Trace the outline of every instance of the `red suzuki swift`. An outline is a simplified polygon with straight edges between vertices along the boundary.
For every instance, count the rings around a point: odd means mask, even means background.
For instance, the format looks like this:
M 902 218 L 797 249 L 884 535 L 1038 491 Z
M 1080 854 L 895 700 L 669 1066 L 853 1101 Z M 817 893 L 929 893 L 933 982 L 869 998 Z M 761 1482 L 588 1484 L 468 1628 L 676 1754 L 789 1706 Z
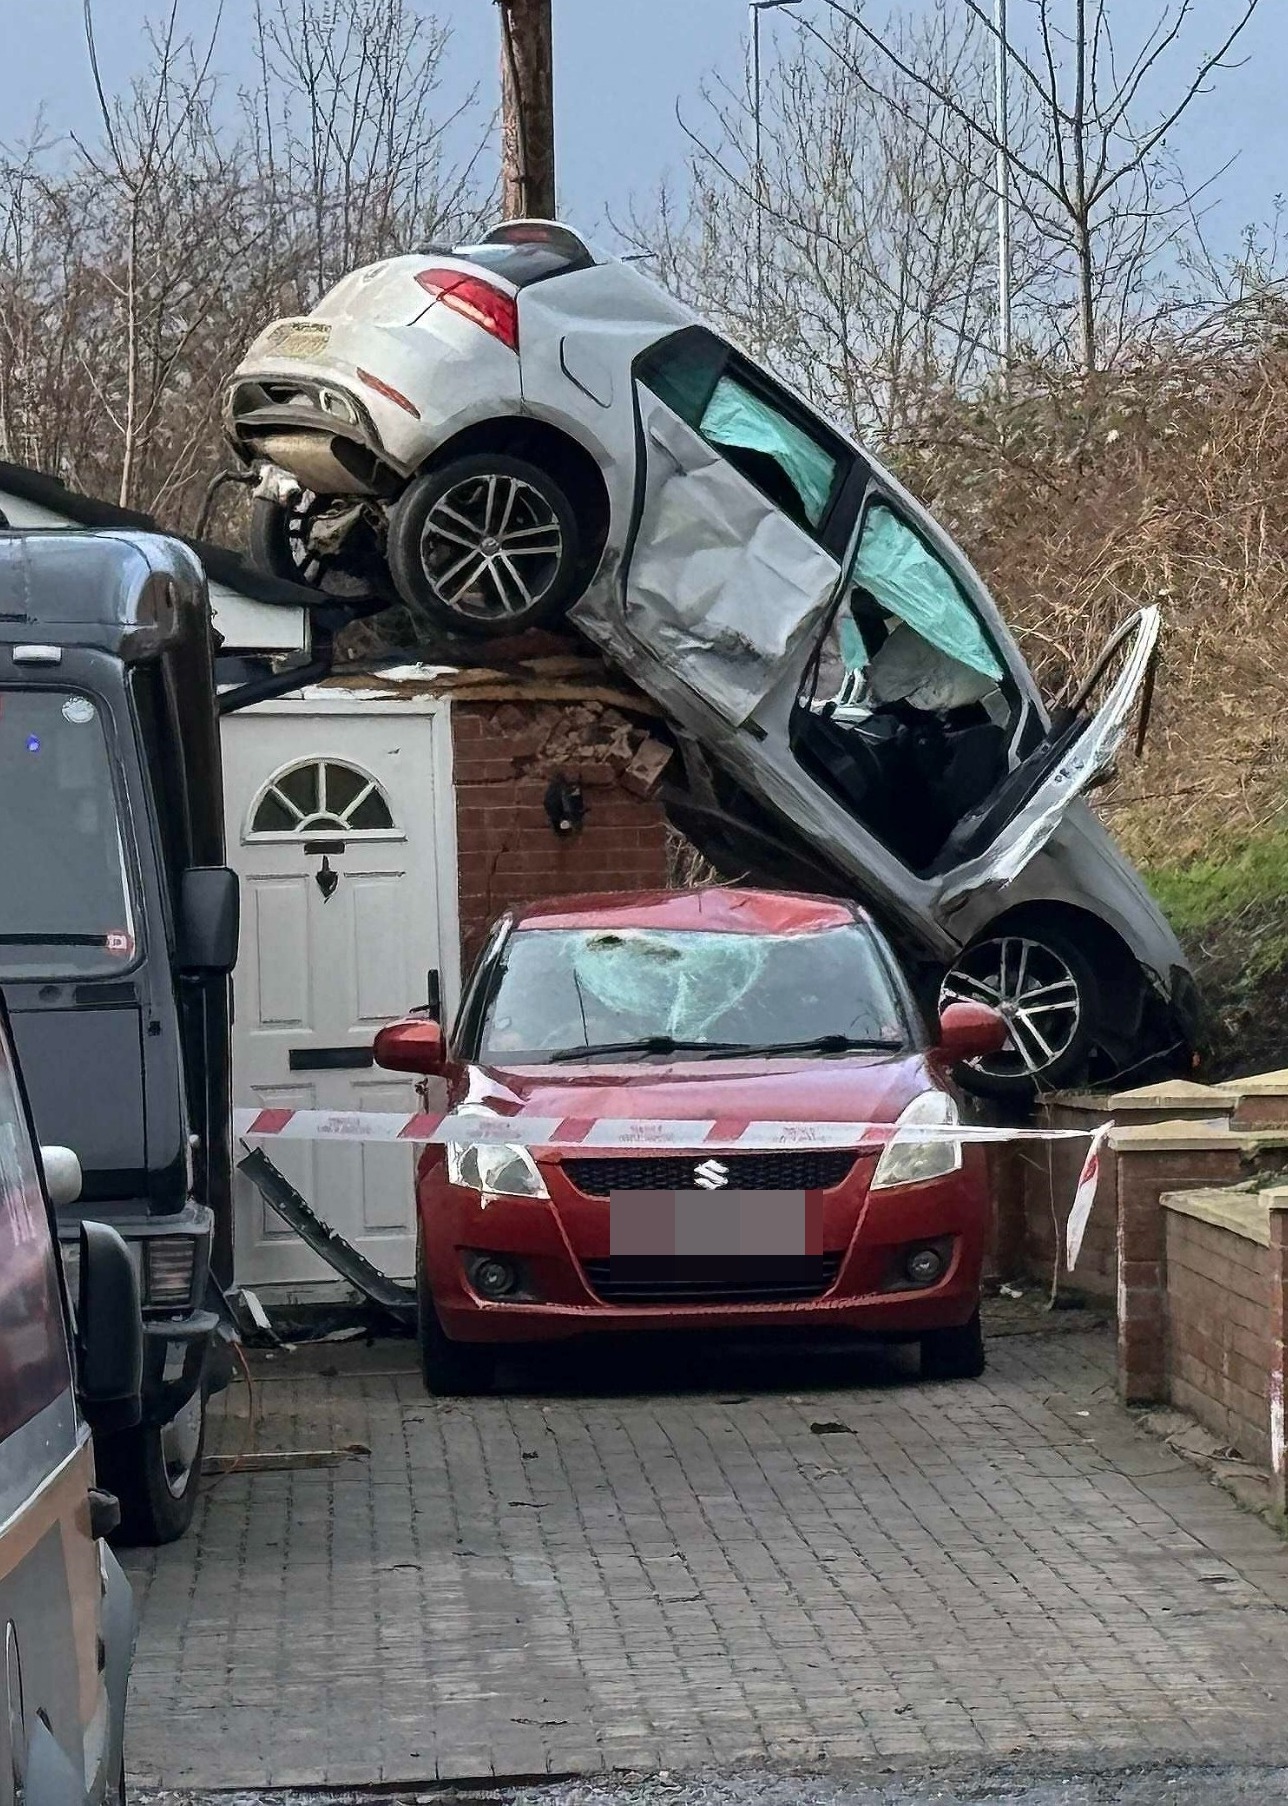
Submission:
M 428 1146 L 417 1169 L 419 1330 L 425 1383 L 436 1394 L 473 1392 L 489 1385 L 497 1347 L 604 1331 L 812 1328 L 920 1343 L 923 1375 L 975 1377 L 985 1365 L 977 1306 L 991 1204 L 983 1148 L 925 1132 L 957 1123 L 958 1105 L 946 1073 L 959 1060 L 998 1051 L 1008 1032 L 1000 1016 L 980 1004 L 952 1004 L 932 1040 L 886 942 L 861 909 L 831 899 L 708 887 L 686 892 L 567 899 L 537 905 L 498 921 L 471 978 L 449 1042 L 436 1022 L 416 1015 L 383 1029 L 374 1048 L 381 1067 L 445 1077 L 456 1122 L 478 1121 L 480 1139 Z M 917 1125 L 915 1139 L 865 1134 L 861 1124 Z

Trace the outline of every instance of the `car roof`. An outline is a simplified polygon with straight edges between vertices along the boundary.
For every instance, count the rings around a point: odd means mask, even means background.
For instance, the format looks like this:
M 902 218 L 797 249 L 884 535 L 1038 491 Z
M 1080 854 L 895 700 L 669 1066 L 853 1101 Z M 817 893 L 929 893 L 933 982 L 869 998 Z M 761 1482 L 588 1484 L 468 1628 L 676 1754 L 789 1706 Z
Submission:
M 754 934 L 797 935 L 868 921 L 866 913 L 853 903 L 806 894 L 714 885 L 680 890 L 599 894 L 587 893 L 542 900 L 515 912 L 516 929 L 641 928 Z

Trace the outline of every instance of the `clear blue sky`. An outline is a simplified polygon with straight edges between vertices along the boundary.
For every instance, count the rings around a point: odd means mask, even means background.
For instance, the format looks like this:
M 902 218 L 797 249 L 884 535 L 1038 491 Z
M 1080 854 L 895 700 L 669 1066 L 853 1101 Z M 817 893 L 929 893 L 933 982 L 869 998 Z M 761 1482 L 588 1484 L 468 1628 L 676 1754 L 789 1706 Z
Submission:
M 633 193 L 645 197 L 665 171 L 679 172 L 686 148 L 674 115 L 677 98 L 693 112 L 702 75 L 716 67 L 736 75 L 743 55 L 748 13 L 742 0 L 554 0 L 559 151 L 563 212 L 588 227 L 598 224 L 606 207 L 620 210 Z M 1233 156 L 1238 160 L 1219 185 L 1214 231 L 1228 247 L 1245 221 L 1267 216 L 1277 193 L 1288 188 L 1288 105 L 1288 0 L 1261 0 L 1260 12 L 1240 45 L 1244 66 L 1221 75 L 1217 91 L 1196 103 L 1174 145 L 1191 178 L 1207 175 Z M 84 125 L 92 107 L 81 27 L 82 0 L 0 0 L 0 137 L 12 142 L 42 104 L 54 131 Z M 489 95 L 497 79 L 497 24 L 494 0 L 421 0 L 455 32 L 449 85 L 463 91 L 476 83 Z M 140 25 L 149 8 L 138 0 L 95 0 L 102 54 L 108 79 L 123 79 L 141 54 Z M 227 0 L 219 60 L 234 79 L 246 70 L 242 25 L 249 0 Z M 1210 43 L 1240 0 L 1200 0 L 1191 40 Z M 1113 0 L 1124 27 L 1155 12 L 1157 0 Z M 880 19 L 917 9 L 924 0 L 868 0 L 868 15 Z M 187 15 L 196 29 L 214 0 L 188 0 Z M 1012 12 L 1022 32 L 1029 0 L 1012 0 Z M 805 0 L 805 10 L 823 23 L 826 0 Z

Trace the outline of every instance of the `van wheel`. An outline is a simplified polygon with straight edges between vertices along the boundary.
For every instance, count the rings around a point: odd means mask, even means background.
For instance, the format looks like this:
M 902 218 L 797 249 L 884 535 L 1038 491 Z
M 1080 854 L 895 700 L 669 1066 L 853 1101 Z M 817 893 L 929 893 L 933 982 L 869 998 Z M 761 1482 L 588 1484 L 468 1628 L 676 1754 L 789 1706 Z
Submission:
M 96 1449 L 96 1462 L 103 1484 L 118 1497 L 122 1522 L 114 1540 L 127 1545 L 156 1546 L 179 1539 L 190 1525 L 195 1508 L 207 1425 L 207 1396 L 204 1383 L 173 1419 L 164 1424 L 147 1424 L 107 1437 Z
M 387 557 L 394 584 L 417 624 L 482 637 L 514 635 L 552 621 L 571 604 L 582 569 L 577 518 L 567 495 L 545 472 L 529 462 L 496 452 L 461 458 L 415 480 L 390 511 Z
M 439 1397 L 465 1397 L 490 1392 L 495 1376 L 496 1361 L 494 1350 L 488 1345 L 455 1342 L 447 1337 L 437 1313 L 425 1268 L 422 1244 L 418 1234 L 417 1251 L 417 1334 L 422 1378 L 427 1392 Z
M 978 1378 L 985 1372 L 986 1358 L 979 1308 L 965 1325 L 931 1331 L 920 1338 L 921 1378 L 930 1381 L 951 1381 Z
M 1102 1008 L 1100 983 L 1088 953 L 1075 936 L 1054 922 L 1036 922 L 1011 930 L 993 931 L 966 948 L 942 982 L 939 1005 L 963 1001 L 984 1002 L 1001 1012 L 1010 1027 L 1010 1040 L 1000 1052 L 967 1063 L 956 1076 L 974 1094 L 1005 1100 L 1029 1100 L 1034 1095 L 1086 1082 L 1097 1043 Z

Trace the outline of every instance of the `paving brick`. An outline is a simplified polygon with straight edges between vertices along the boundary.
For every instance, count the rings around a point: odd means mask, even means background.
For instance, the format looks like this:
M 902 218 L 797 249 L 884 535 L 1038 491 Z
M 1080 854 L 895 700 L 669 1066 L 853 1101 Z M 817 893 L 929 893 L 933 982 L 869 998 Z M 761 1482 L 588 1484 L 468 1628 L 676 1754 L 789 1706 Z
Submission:
M 1245 1751 L 1271 1762 L 1288 1754 L 1288 1554 L 1274 1535 L 1136 1427 L 1112 1401 L 1113 1342 L 1107 1335 L 1064 1334 L 997 1341 L 984 1382 L 920 1387 L 896 1362 L 817 1355 L 711 1356 L 701 1389 L 655 1391 L 596 1357 L 592 1388 L 578 1390 L 574 1366 L 511 1368 L 502 1397 L 447 1403 L 424 1398 L 406 1344 L 257 1361 L 255 1444 L 262 1449 L 369 1447 L 337 1467 L 228 1475 L 203 1493 L 193 1533 L 178 1545 L 129 1557 L 143 1615 L 131 1710 L 130 1757 L 138 1781 L 174 1787 L 386 1785 L 643 1767 L 971 1756 L 1034 1748 L 1075 1758 Z M 224 1401 L 214 1441 L 230 1453 L 247 1441 L 247 1389 L 239 1386 Z M 810 1424 L 840 1420 L 853 1435 L 818 1437 Z

